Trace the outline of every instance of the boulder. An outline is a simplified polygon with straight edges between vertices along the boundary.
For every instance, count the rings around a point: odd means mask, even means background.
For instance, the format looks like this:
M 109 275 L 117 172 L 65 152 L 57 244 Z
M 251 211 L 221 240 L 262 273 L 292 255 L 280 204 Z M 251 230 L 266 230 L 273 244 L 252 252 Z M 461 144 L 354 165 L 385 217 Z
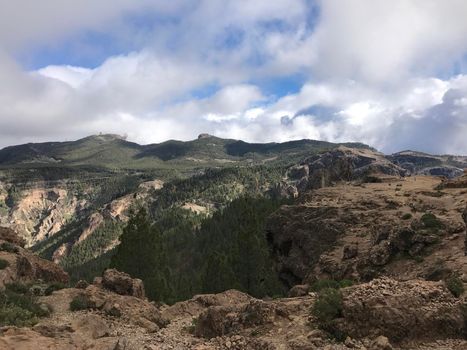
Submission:
M 311 287 L 307 284 L 302 284 L 304 285 L 297 285 L 293 287 L 289 290 L 288 295 L 290 297 L 300 297 L 308 295 L 310 288 Z
M 118 271 L 115 269 L 107 269 L 104 273 L 102 277 L 102 283 L 103 287 L 116 293 L 122 295 L 130 295 L 139 298 L 145 298 L 145 292 L 143 282 L 139 279 L 134 279 L 129 275 L 123 272 Z
M 347 288 L 342 290 L 342 312 L 343 318 L 336 321 L 337 328 L 355 338 L 374 337 L 383 334 L 393 342 L 398 342 L 416 339 L 430 339 L 463 338 L 465 327 L 462 301 L 454 297 L 442 283 L 419 280 L 413 280 L 405 282 L 400 282 L 387 278 L 380 278 L 368 283 Z
M 274 322 L 276 312 L 281 313 L 274 305 L 257 299 L 252 299 L 248 302 L 243 304 L 232 306 L 213 306 L 208 308 L 199 315 L 194 332 L 197 337 L 212 338 L 222 336 L 227 334 L 236 333 L 242 329 L 260 325 L 271 324 Z
M 343 260 L 351 259 L 357 257 L 358 255 L 358 245 L 354 244 L 350 245 L 346 245 L 343 249 Z
M 373 341 L 370 347 L 370 350 L 392 350 L 393 348 L 391 344 L 390 343 L 388 338 L 384 336 L 379 336 Z

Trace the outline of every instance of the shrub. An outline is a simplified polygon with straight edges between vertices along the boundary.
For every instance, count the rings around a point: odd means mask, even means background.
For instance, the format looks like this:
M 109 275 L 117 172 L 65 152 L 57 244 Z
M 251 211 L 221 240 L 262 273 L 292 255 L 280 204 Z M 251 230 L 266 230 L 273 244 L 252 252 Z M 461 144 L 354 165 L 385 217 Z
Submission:
M 2 270 L 8 267 L 9 265 L 8 261 L 4 260 L 5 259 L 0 259 L 0 270 Z
M 412 214 L 408 213 L 405 213 L 402 217 L 401 216 L 402 220 L 408 220 L 412 218 Z
M 5 291 L 0 292 L 0 326 L 31 326 L 38 322 L 38 318 L 48 316 L 50 311 L 38 304 L 35 297 L 28 292 L 28 287 L 18 283 L 7 284 Z
M 77 311 L 82 310 L 91 309 L 95 308 L 95 304 L 85 295 L 81 294 L 75 297 L 70 303 L 70 310 L 73 311 Z
M 456 276 L 452 276 L 446 280 L 446 285 L 450 292 L 456 297 L 460 297 L 464 292 L 464 288 L 462 280 L 458 277 Z
M 3 326 L 20 326 L 18 327 L 32 326 L 38 322 L 38 319 L 29 311 L 17 306 L 8 304 L 0 308 L 0 325 Z
M 425 227 L 425 228 L 437 230 L 438 229 L 440 229 L 444 227 L 443 223 L 433 214 L 431 213 L 426 213 L 421 217 L 421 221 Z
M 313 306 L 312 310 L 312 314 L 316 319 L 318 323 L 319 328 L 323 330 L 328 332 L 338 340 L 342 340 L 345 339 L 345 335 L 334 326 L 334 320 L 342 316 L 343 305 L 341 292 L 337 289 L 332 288 L 328 288 L 320 291 L 318 297 Z
M 29 291 L 30 286 L 19 282 L 11 282 L 13 283 L 6 284 L 6 290 L 14 293 L 21 294 L 27 294 Z
M 45 290 L 44 294 L 47 296 L 51 295 L 54 291 L 60 290 L 66 288 L 66 285 L 63 283 L 59 282 L 55 282 L 51 284 L 45 289 Z
M 48 316 L 49 312 L 43 308 L 37 303 L 35 298 L 29 295 L 25 295 L 14 293 L 15 292 L 6 291 L 7 300 L 11 304 L 22 308 L 26 310 L 31 312 L 34 316 L 43 317 Z
M 319 292 L 324 289 L 328 289 L 330 288 L 337 289 L 341 286 L 339 286 L 339 282 L 335 280 L 321 279 L 323 280 L 319 280 L 312 284 L 311 289 L 311 291 L 315 292 Z
M 7 242 L 4 242 L 0 244 L 0 251 L 3 251 L 11 253 L 18 253 L 19 251 L 19 250 L 16 246 L 11 243 Z
M 319 280 L 312 284 L 311 289 L 311 291 L 316 292 L 320 292 L 321 290 L 330 288 L 335 289 L 343 288 L 348 287 L 353 285 L 353 282 L 350 280 L 343 280 L 339 281 L 335 280 L 321 279 L 323 280 Z
M 340 288 L 344 288 L 352 286 L 355 283 L 351 280 L 346 279 L 339 281 L 339 284 Z
M 341 316 L 342 310 L 342 296 L 339 290 L 331 288 L 321 290 L 311 312 L 316 318 L 320 324 L 326 324 L 337 318 Z

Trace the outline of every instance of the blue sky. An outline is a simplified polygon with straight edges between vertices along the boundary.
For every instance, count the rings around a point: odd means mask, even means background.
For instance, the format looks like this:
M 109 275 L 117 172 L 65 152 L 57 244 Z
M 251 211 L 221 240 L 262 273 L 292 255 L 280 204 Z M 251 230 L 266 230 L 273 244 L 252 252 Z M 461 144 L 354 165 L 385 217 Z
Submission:
M 0 16 L 0 77 L 4 83 L 0 90 L 0 146 L 32 141 L 69 140 L 100 132 L 127 134 L 129 139 L 142 143 L 159 142 L 168 139 L 194 139 L 198 133 L 207 132 L 220 136 L 262 142 L 308 138 L 332 141 L 358 141 L 370 144 L 386 152 L 412 148 L 435 153 L 467 153 L 467 79 L 465 75 L 467 51 L 467 2 L 460 0 L 395 0 L 390 2 L 383 0 L 285 0 L 269 1 L 225 0 L 174 0 L 169 2 L 153 0 L 88 0 L 72 3 L 55 0 L 45 0 L 38 4 L 19 0 L 14 2 L 3 1 Z

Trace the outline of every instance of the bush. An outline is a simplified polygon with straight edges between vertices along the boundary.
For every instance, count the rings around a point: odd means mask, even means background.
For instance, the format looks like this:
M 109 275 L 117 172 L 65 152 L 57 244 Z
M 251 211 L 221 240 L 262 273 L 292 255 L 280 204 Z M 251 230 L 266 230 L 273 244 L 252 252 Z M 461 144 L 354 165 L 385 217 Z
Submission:
M 402 217 L 401 216 L 402 220 L 408 220 L 412 218 L 412 214 L 408 213 L 405 213 Z
M 444 227 L 443 223 L 433 214 L 431 213 L 426 213 L 421 217 L 421 221 L 425 227 L 425 228 L 437 230 L 438 229 L 440 229 Z
M 328 326 L 331 321 L 341 316 L 343 307 L 342 302 L 342 296 L 339 290 L 332 288 L 327 288 L 322 290 L 321 290 L 315 303 L 312 310 L 312 314 L 316 317 L 320 325 Z
M 4 260 L 5 259 L 0 259 L 0 270 L 2 270 L 8 267 L 9 265 L 8 261 Z
M 458 277 L 456 276 L 452 276 L 446 280 L 446 285 L 450 292 L 456 297 L 460 297 L 464 292 L 464 288 L 462 280 Z
M 66 288 L 66 285 L 63 283 L 57 282 L 53 282 L 55 283 L 50 284 L 45 290 L 44 294 L 47 296 L 51 295 L 54 291 L 60 290 Z
M 38 304 L 35 297 L 29 293 L 28 287 L 19 283 L 6 284 L 6 290 L 0 293 L 0 326 L 31 326 L 38 322 L 38 319 L 49 315 L 49 310 Z
M 335 289 L 344 288 L 353 285 L 353 282 L 350 280 L 344 280 L 338 281 L 334 280 L 322 279 L 323 280 L 319 280 L 312 284 L 311 289 L 311 291 L 316 292 L 320 292 L 321 290 L 330 288 Z
M 319 280 L 313 283 L 310 289 L 314 292 L 319 292 L 324 289 L 328 289 L 331 288 L 335 289 L 339 289 L 339 282 L 335 280 L 334 280 L 322 279 L 324 280 Z
M 19 250 L 16 246 L 11 243 L 7 242 L 2 242 L 4 243 L 0 244 L 0 251 L 3 251 L 11 253 L 18 253 L 19 251 Z
M 19 327 L 32 326 L 38 322 L 38 319 L 29 311 L 17 306 L 13 305 L 7 305 L 0 308 L 0 326 L 17 326 Z
M 11 282 L 13 283 L 6 284 L 6 290 L 14 293 L 21 294 L 27 294 L 29 291 L 30 286 L 19 282 Z
M 15 292 L 6 291 L 7 301 L 11 304 L 22 308 L 30 312 L 35 316 L 42 317 L 48 316 L 49 312 L 43 308 L 37 303 L 35 298 L 29 295 L 25 295 L 14 293 Z
M 71 311 L 75 311 L 91 309 L 95 308 L 95 304 L 85 295 L 81 294 L 77 296 L 70 302 L 70 309 Z

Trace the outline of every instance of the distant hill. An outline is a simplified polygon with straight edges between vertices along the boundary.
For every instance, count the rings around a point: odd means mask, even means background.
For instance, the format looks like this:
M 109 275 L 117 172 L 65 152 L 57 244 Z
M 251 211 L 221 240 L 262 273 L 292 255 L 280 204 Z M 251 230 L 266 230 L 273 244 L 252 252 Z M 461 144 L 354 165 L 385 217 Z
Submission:
M 237 163 L 292 162 L 312 153 L 333 148 L 342 145 L 357 148 L 369 148 L 369 146 L 358 143 L 337 144 L 323 141 L 305 140 L 290 141 L 283 143 L 249 143 L 237 140 L 219 138 L 211 135 L 203 134 L 198 139 L 186 142 L 171 140 L 157 144 L 141 145 L 128 141 L 117 135 L 94 135 L 75 141 L 63 142 L 30 143 L 22 145 L 6 147 L 0 151 L 0 168 L 22 167 L 85 166 L 94 166 L 115 169 L 140 169 L 172 167 L 221 166 L 226 164 Z

